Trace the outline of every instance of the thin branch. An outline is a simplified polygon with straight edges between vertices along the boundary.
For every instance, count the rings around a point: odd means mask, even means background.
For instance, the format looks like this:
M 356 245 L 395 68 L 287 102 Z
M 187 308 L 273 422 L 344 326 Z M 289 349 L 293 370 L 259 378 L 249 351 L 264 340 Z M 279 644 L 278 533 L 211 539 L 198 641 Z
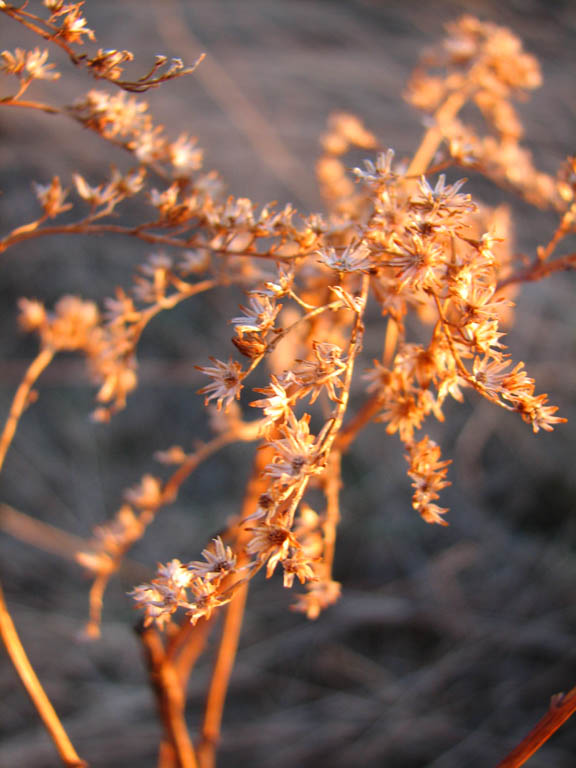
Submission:
M 160 633 L 155 627 L 145 627 L 139 626 L 138 631 L 144 651 L 150 677 L 154 690 L 159 712 L 163 725 L 166 739 L 170 744 L 176 757 L 179 768 L 198 768 L 194 748 L 188 732 L 184 716 L 185 702 L 185 693 L 171 660 L 167 658 Z
M 386 366 L 390 366 L 393 360 L 395 352 L 398 346 L 399 330 L 398 322 L 390 315 L 387 322 L 384 346 L 383 355 L 383 364 Z
M 121 562 L 115 562 L 110 564 L 110 569 L 98 572 L 91 586 L 89 594 L 89 617 L 83 632 L 85 637 L 92 640 L 100 638 L 100 629 L 102 617 L 103 601 L 105 592 L 109 581 L 113 573 L 117 571 Z
M 16 97 L 7 97 L 0 100 L 0 106 L 10 106 L 31 109 L 35 109 L 50 114 L 60 114 L 62 110 L 56 107 L 41 102 L 17 99 Z
M 434 117 L 434 122 L 427 130 L 406 172 L 408 176 L 417 176 L 425 173 L 444 137 L 443 126 L 453 120 L 469 98 L 467 93 L 458 91 L 451 94 L 444 103 L 437 111 Z
M 230 678 L 234 665 L 243 619 L 245 606 L 250 582 L 246 581 L 237 589 L 231 602 L 227 607 L 220 645 L 208 695 L 205 716 L 203 724 L 201 741 L 198 747 L 198 754 L 201 768 L 215 768 L 215 755 L 220 735 L 222 717 Z
M 13 664 L 23 684 L 57 749 L 63 764 L 69 768 L 87 768 L 88 764 L 79 757 L 39 680 L 30 662 L 21 642 L 5 602 L 2 587 L 0 583 L 0 634 Z
M 215 623 L 214 616 L 207 620 L 204 616 L 194 626 L 186 616 L 180 629 L 170 641 L 167 647 L 167 654 L 176 668 L 181 684 L 185 687 L 193 668 L 204 649 L 210 633 Z
M 324 445 L 327 456 L 328 455 L 339 435 L 349 402 L 350 392 L 356 359 L 361 350 L 363 337 L 365 328 L 363 320 L 367 305 L 369 285 L 369 276 L 365 273 L 362 277 L 362 286 L 358 301 L 361 308 L 357 311 L 348 348 L 348 360 L 341 393 L 333 420 L 326 437 Z
M 198 755 L 200 768 L 214 768 L 216 751 L 219 739 L 224 706 L 230 678 L 236 655 L 250 580 L 245 580 L 236 588 L 234 597 L 226 609 L 226 615 L 216 661 L 209 688 L 200 742 L 198 746 Z M 260 495 L 266 489 L 267 479 L 262 473 L 269 460 L 269 450 L 261 449 L 255 456 L 252 475 L 247 487 L 242 510 L 242 519 L 249 517 L 256 510 Z M 238 530 L 237 539 L 241 553 L 237 564 L 241 566 L 247 562 L 248 558 L 243 549 L 242 544 L 246 532 L 241 526 Z
M 189 457 L 182 464 L 171 476 L 165 484 L 161 496 L 161 505 L 165 505 L 174 501 L 182 484 L 199 465 L 217 452 L 222 448 L 240 439 L 239 435 L 232 431 L 219 435 L 199 448 Z
M 33 387 L 39 377 L 52 360 L 56 351 L 50 347 L 44 347 L 30 365 L 15 394 L 5 426 L 0 439 L 0 470 L 1 472 L 7 452 L 12 442 L 14 436 L 21 416 L 29 402 L 30 395 Z
M 531 731 L 505 759 L 499 763 L 496 768 L 519 768 L 560 728 L 562 724 L 572 716 L 576 710 L 576 686 L 566 694 L 559 694 L 553 697 L 548 711 Z
M 198 65 L 203 61 L 205 54 L 201 54 L 192 65 L 185 67 L 180 60 L 173 60 L 173 66 L 165 73 L 155 74 L 168 62 L 165 57 L 157 56 L 154 64 L 147 73 L 135 81 L 125 80 L 110 75 L 104 74 L 93 68 L 93 61 L 86 53 L 76 54 L 69 43 L 62 37 L 62 29 L 55 24 L 32 13 L 24 11 L 24 6 L 18 8 L 7 4 L 0 7 L 0 12 L 4 12 L 11 18 L 39 36 L 62 49 L 68 56 L 74 66 L 86 68 L 95 79 L 105 81 L 128 92 L 143 93 L 170 80 L 193 73 Z M 91 31 L 85 30 L 89 39 L 95 39 Z
M 343 427 L 338 434 L 335 443 L 335 447 L 342 452 L 346 452 L 355 439 L 358 434 L 378 413 L 381 409 L 383 404 L 383 399 L 380 394 L 376 394 L 369 398 L 352 418 Z
M 194 235 L 184 238 L 150 232 L 150 228 L 162 226 L 157 222 L 153 222 L 135 227 L 103 223 L 93 224 L 83 221 L 74 223 L 65 225 L 54 225 L 31 230 L 20 228 L 17 233 L 11 233 L 0 240 L 0 253 L 19 243 L 46 236 L 65 235 L 90 235 L 115 234 L 134 237 L 149 244 L 170 246 L 187 249 L 198 247 L 209 250 L 213 254 L 228 257 L 246 257 L 269 260 L 274 260 L 284 263 L 288 263 L 294 261 L 296 257 L 279 255 L 272 249 L 265 251 L 248 250 L 240 251 L 211 246 Z M 298 258 L 310 255 L 313 251 L 303 251 L 298 253 Z
M 336 534 L 340 519 L 339 494 L 342 483 L 341 478 L 341 453 L 337 450 L 333 449 L 329 458 L 328 467 L 325 484 L 326 508 L 326 518 L 323 526 L 324 542 L 324 563 L 326 574 L 325 578 L 328 579 L 332 578 L 332 571 L 335 552 Z
M 134 351 L 139 341 L 142 334 L 150 321 L 163 311 L 172 309 L 182 302 L 199 294 L 213 289 L 219 285 L 218 281 L 214 279 L 208 279 L 198 283 L 182 285 L 178 291 L 170 295 L 164 296 L 155 304 L 141 312 L 141 318 L 132 328 L 132 335 L 131 339 L 132 351 Z
M 576 211 L 576 204 L 572 204 L 564 213 L 558 226 L 551 239 L 545 248 L 538 249 L 538 261 L 543 262 L 550 258 L 560 241 L 572 231 L 574 231 L 574 218 Z
M 0 503 L 0 530 L 27 544 L 60 557 L 71 562 L 76 562 L 76 553 L 86 547 L 86 540 L 36 519 L 4 503 Z
M 527 282 L 535 282 L 551 275 L 557 272 L 566 271 L 576 268 L 576 253 L 572 253 L 549 262 L 543 262 L 537 259 L 529 268 L 513 273 L 499 282 L 496 291 L 500 291 L 508 285 Z

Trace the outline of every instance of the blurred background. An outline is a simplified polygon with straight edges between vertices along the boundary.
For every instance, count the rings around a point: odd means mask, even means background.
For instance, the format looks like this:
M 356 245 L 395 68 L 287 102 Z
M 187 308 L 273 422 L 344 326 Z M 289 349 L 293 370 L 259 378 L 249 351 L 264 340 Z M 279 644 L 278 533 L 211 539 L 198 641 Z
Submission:
M 313 623 L 289 610 L 292 597 L 276 578 L 258 582 L 250 595 L 242 643 L 226 709 L 219 765 L 266 767 L 482 768 L 495 765 L 546 711 L 551 695 L 576 685 L 574 582 L 576 574 L 576 409 L 575 405 L 576 311 L 574 275 L 562 274 L 522 291 L 508 339 L 515 360 L 521 360 L 569 423 L 535 437 L 527 425 L 467 392 L 465 404 L 448 408 L 446 423 L 431 428 L 446 457 L 455 459 L 441 503 L 451 507 L 449 529 L 427 526 L 413 512 L 400 442 L 372 424 L 346 459 L 335 576 L 344 584 L 342 601 Z M 439 41 L 444 23 L 466 12 L 512 28 L 541 62 L 545 86 L 521 107 L 529 146 L 542 170 L 554 172 L 565 155 L 576 153 L 576 7 L 571 0 L 435 0 L 431 2 L 368 0 L 87 0 L 84 12 L 102 47 L 133 50 L 141 73 L 159 52 L 192 61 L 204 50 L 208 56 L 196 73 L 145 95 L 154 115 L 174 139 L 183 130 L 196 136 L 205 153 L 205 167 L 220 172 L 231 193 L 260 201 L 294 202 L 303 211 L 323 210 L 313 174 L 319 139 L 331 111 L 351 111 L 401 156 L 410 153 L 422 132 L 422 118 L 402 101 L 402 91 L 422 49 Z M 74 561 L 24 542 L 0 507 L 0 575 L 24 645 L 81 755 L 95 768 L 154 767 L 160 732 L 133 628 L 135 614 L 127 590 L 152 576 L 157 561 L 193 559 L 238 506 L 250 460 L 246 447 L 230 447 L 203 465 L 184 487 L 177 502 L 162 512 L 106 594 L 102 640 L 88 645 L 77 640 L 87 615 L 88 581 Z M 197 389 L 206 382 L 192 365 L 230 352 L 228 321 L 242 296 L 214 294 L 161 315 L 147 330 L 140 349 L 141 386 L 109 426 L 91 423 L 94 389 L 76 358 L 61 356 L 39 381 L 39 400 L 24 416 L 1 478 L 0 501 L 73 537 L 89 537 L 94 526 L 114 515 L 124 490 L 146 473 L 163 473 L 152 454 L 175 443 L 187 449 L 210 433 Z M 21 295 L 52 303 L 64 293 L 100 300 L 118 285 L 128 286 L 135 267 L 151 250 L 123 238 L 43 239 L 15 247 L 0 257 L 0 411 L 3 419 L 36 345 L 17 331 L 16 302 Z M 122 153 L 62 118 L 7 109 L 0 111 L 0 232 L 30 221 L 38 209 L 30 182 L 47 183 L 56 172 L 67 185 L 74 170 L 98 184 L 111 164 L 129 167 Z M 2 649 L 0 653 L 0 767 L 47 768 L 58 765 L 56 754 Z M 555 216 L 513 202 L 519 251 L 532 256 L 557 226 Z M 31 94 L 58 104 L 67 104 L 95 85 L 54 54 L 64 77 L 55 83 L 37 83 Z M 572 768 L 576 751 L 576 722 L 569 722 L 529 763 L 535 768 Z M 209 654 L 192 676 L 188 716 L 194 730 L 210 668 Z M 4 17 L 0 25 L 0 49 L 38 45 L 33 37 Z M 499 190 L 473 179 L 467 190 L 492 204 L 506 198 Z

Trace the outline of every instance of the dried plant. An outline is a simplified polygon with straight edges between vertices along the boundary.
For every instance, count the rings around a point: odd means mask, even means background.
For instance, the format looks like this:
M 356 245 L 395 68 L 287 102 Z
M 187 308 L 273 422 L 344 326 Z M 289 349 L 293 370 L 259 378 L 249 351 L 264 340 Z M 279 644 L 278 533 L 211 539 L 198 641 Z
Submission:
M 195 67 L 157 57 L 147 73 L 131 81 L 123 70 L 133 57 L 129 51 L 86 50 L 95 40 L 80 3 L 45 0 L 40 11 L 0 0 L 3 19 L 22 25 L 66 53 L 71 63 L 102 83 L 71 104 L 59 107 L 27 99 L 35 80 L 60 78 L 47 49 L 2 51 L 0 70 L 13 91 L 0 105 L 64 115 L 129 153 L 135 166 L 125 174 L 114 168 L 94 187 L 81 174 L 35 186 L 40 213 L 0 239 L 0 253 L 23 241 L 59 235 L 115 233 L 152 246 L 130 286 L 118 287 L 102 308 L 74 296 L 64 296 L 51 311 L 32 297 L 20 301 L 20 326 L 38 337 L 39 350 L 16 393 L 0 440 L 0 466 L 41 374 L 60 352 L 73 350 L 83 356 L 97 388 L 94 418 L 105 423 L 124 406 L 138 384 L 137 348 L 144 329 L 157 315 L 201 293 L 241 286 L 248 298 L 231 322 L 233 345 L 210 360 L 193 361 L 208 381 L 199 391 L 211 413 L 214 438 L 190 452 L 176 445 L 156 456 L 174 471 L 164 480 L 148 474 L 125 494 L 116 517 L 98 527 L 77 560 L 93 577 L 87 634 L 98 636 L 104 588 L 128 551 L 199 464 L 225 446 L 238 441 L 258 444 L 253 472 L 234 520 L 187 563 L 174 559 L 158 568 L 156 577 L 131 593 L 142 614 L 140 631 L 164 729 L 161 766 L 214 766 L 222 713 L 250 580 L 263 569 L 268 577 L 281 570 L 285 588 L 301 585 L 293 607 L 313 619 L 339 598 L 341 587 L 332 572 L 338 522 L 342 457 L 367 424 L 382 421 L 386 432 L 399 437 L 413 489 L 413 508 L 426 523 L 448 525 L 448 510 L 439 503 L 451 463 L 425 431 L 429 416 L 442 421 L 445 402 L 467 390 L 520 417 L 537 433 L 564 422 L 520 362 L 510 358 L 501 328 L 513 321 L 513 296 L 521 285 L 576 266 L 576 254 L 557 252 L 576 224 L 576 159 L 568 158 L 555 178 L 539 171 L 521 142 L 523 130 L 513 102 L 541 84 L 539 65 L 510 31 L 465 15 L 449 26 L 443 44 L 424 56 L 407 89 L 407 100 L 429 115 L 428 127 L 412 158 L 398 158 L 351 114 L 336 114 L 330 118 L 316 170 L 327 212 L 310 214 L 226 195 L 218 175 L 202 168 L 202 153 L 191 136 L 170 137 L 136 95 L 192 72 Z M 470 168 L 534 205 L 557 211 L 559 226 L 528 262 L 515 253 L 507 214 L 475 201 L 463 179 L 450 181 L 444 172 Z M 184 718 L 187 679 L 221 608 L 226 614 L 199 743 L 193 746 Z M 25 655 L 2 602 L 2 636 L 67 766 L 82 764 L 41 689 L 25 670 Z M 151 215 L 136 225 L 122 223 L 123 205 L 135 197 L 147 203 Z M 366 335 L 380 335 L 383 354 L 368 367 L 360 355 Z M 460 117 L 464 105 L 476 107 L 484 128 L 466 125 Z M 359 147 L 372 156 L 350 173 L 346 155 Z M 258 367 L 267 369 L 267 386 L 251 386 L 251 376 Z M 350 414 L 351 391 L 365 393 L 362 405 Z M 574 708 L 572 693 L 557 705 L 567 718 Z M 521 765 L 525 752 L 505 765 Z

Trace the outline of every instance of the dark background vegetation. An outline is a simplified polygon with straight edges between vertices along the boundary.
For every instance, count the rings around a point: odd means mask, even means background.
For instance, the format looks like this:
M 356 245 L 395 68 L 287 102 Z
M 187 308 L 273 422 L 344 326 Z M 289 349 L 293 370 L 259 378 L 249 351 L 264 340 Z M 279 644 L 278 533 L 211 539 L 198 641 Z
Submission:
M 575 374 L 576 315 L 573 276 L 560 275 L 523 291 L 509 336 L 510 347 L 570 421 L 551 434 L 532 435 L 529 426 L 467 393 L 465 405 L 449 407 L 445 424 L 432 429 L 454 463 L 444 502 L 451 507 L 450 529 L 426 526 L 412 510 L 400 443 L 379 425 L 370 426 L 344 464 L 343 517 L 335 574 L 343 583 L 343 600 L 313 624 L 289 611 L 290 597 L 277 579 L 258 583 L 251 594 L 243 638 L 226 711 L 220 765 L 289 768 L 368 766 L 392 768 L 483 768 L 496 763 L 545 711 L 551 695 L 576 684 L 574 581 L 576 575 Z M 440 39 L 443 23 L 466 11 L 511 27 L 542 62 L 545 84 L 523 108 L 529 144 L 542 168 L 553 172 L 565 155 L 575 151 L 576 9 L 573 2 L 441 0 L 414 2 L 302 0 L 87 0 L 85 12 L 103 47 L 134 50 L 141 73 L 158 51 L 192 60 L 204 49 L 209 57 L 197 74 L 146 95 L 154 114 L 175 138 L 181 130 L 197 135 L 209 168 L 220 170 L 232 193 L 262 201 L 291 201 L 304 210 L 321 209 L 313 172 L 320 134 L 331 111 L 352 111 L 401 155 L 411 152 L 422 131 L 421 118 L 402 101 L 401 92 L 422 48 Z M 86 616 L 88 583 L 75 563 L 30 546 L 9 533 L 0 516 L 0 571 L 11 610 L 31 658 L 82 756 L 95 768 L 153 767 L 160 732 L 132 626 L 136 618 L 126 591 L 151 576 L 156 561 L 196 558 L 207 540 L 238 507 L 249 459 L 246 449 L 230 448 L 197 471 L 173 506 L 163 511 L 107 593 L 102 640 L 92 645 L 76 642 Z M 210 434 L 197 390 L 204 382 L 192 366 L 214 353 L 225 359 L 230 348 L 228 320 L 241 297 L 218 295 L 184 305 L 153 323 L 142 340 L 142 385 L 109 427 L 90 422 L 94 390 L 76 359 L 62 356 L 40 381 L 40 401 L 25 414 L 2 476 L 0 501 L 77 536 L 88 537 L 93 526 L 115 514 L 123 490 L 146 472 L 160 472 L 152 453 L 175 443 L 187 447 Z M 35 346 L 16 332 L 16 300 L 22 295 L 52 302 L 65 292 L 101 300 L 116 284 L 128 285 L 135 265 L 150 252 L 143 244 L 111 238 L 45 240 L 18 246 L 0 257 L 1 348 L 0 405 L 3 415 Z M 122 154 L 63 119 L 5 109 L 0 115 L 0 226 L 2 233 L 32 218 L 36 209 L 30 181 L 45 183 L 57 172 L 67 184 L 74 169 L 97 183 L 111 163 L 128 167 Z M 2 650 L 0 654 L 0 767 L 45 768 L 58 765 L 55 753 Z M 518 248 L 529 255 L 554 230 L 555 216 L 516 205 Z M 533 768 L 573 768 L 576 749 L 576 725 L 570 722 L 530 763 Z M 35 94 L 65 104 L 93 85 L 62 61 L 63 80 L 38 87 Z M 192 677 L 188 722 L 195 728 L 210 667 L 207 658 Z M 36 44 L 17 25 L 0 19 L 0 49 Z M 504 199 L 497 189 L 472 181 L 468 189 L 491 201 Z

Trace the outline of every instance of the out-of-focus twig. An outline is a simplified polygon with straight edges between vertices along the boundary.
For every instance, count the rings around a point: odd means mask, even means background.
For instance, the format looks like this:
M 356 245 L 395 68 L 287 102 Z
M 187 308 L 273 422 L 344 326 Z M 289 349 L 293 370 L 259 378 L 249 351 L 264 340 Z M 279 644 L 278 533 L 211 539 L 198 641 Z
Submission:
M 159 711 L 166 737 L 164 741 L 170 744 L 171 752 L 175 757 L 178 768 L 197 768 L 197 763 L 194 748 L 187 729 L 184 716 L 185 700 L 185 694 L 171 660 L 167 658 L 161 635 L 155 627 L 146 627 L 140 626 L 138 630 L 142 643 L 151 680 L 153 684 Z M 167 748 L 164 744 L 162 748 L 165 755 Z
M 15 394 L 0 440 L 0 470 L 1 470 L 8 450 L 15 434 L 19 420 L 29 402 L 32 389 L 37 380 L 41 374 L 54 358 L 55 350 L 49 347 L 44 347 L 37 356 L 31 363 Z
M 85 540 L 38 520 L 3 503 L 0 506 L 0 530 L 21 541 L 67 560 L 75 562 L 76 553 L 86 546 Z
M 47 696 L 26 654 L 5 602 L 1 585 L 0 586 L 0 635 L 12 662 L 23 684 L 57 749 L 63 764 L 69 768 L 87 768 L 87 763 L 79 757 L 50 701 Z

